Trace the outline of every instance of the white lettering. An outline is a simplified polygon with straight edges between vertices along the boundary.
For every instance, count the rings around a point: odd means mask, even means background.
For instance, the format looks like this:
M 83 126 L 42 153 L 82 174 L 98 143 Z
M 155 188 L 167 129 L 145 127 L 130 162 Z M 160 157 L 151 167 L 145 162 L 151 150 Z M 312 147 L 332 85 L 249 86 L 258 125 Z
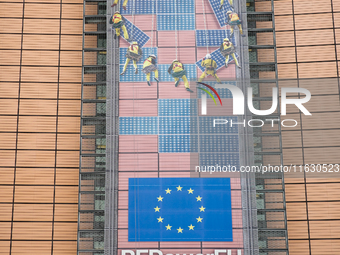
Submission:
M 252 119 L 248 121 L 248 126 L 253 127 L 262 127 L 264 125 L 264 121 L 260 119 Z M 253 122 L 261 122 L 261 125 L 257 126 L 253 125 L 250 124 Z
M 296 120 L 292 119 L 286 119 L 285 121 L 284 119 L 281 123 L 282 126 L 285 127 L 296 127 L 298 124 Z M 286 121 L 293 121 L 295 124 L 292 126 L 284 125 L 284 122 Z
M 307 89 L 301 88 L 282 88 L 281 91 L 281 115 L 286 115 L 286 105 L 289 104 L 294 104 L 306 115 L 313 115 L 301 104 L 308 102 L 311 98 L 311 93 Z M 286 94 L 290 92 L 295 93 L 303 93 L 307 96 L 305 98 L 295 99 L 288 99 L 286 98 Z
M 219 255 L 219 253 L 225 253 L 228 251 L 226 250 L 215 250 L 215 255 Z
M 134 251 L 130 250 L 122 250 L 122 255 L 126 255 L 127 254 L 131 255 L 135 255 Z
M 142 253 L 147 253 L 150 251 L 146 250 L 136 250 L 136 255 L 140 255 Z
M 262 116 L 272 114 L 276 110 L 278 102 L 278 89 L 275 87 L 272 88 L 272 105 L 270 109 L 266 110 L 258 110 L 254 108 L 252 98 L 252 87 L 248 87 L 248 96 L 247 94 L 248 100 L 248 107 L 250 111 L 254 114 Z
M 156 254 L 155 253 L 159 255 L 163 255 L 163 253 L 159 250 L 151 250 L 150 249 L 149 254 L 150 255 Z
M 235 122 L 236 125 L 244 124 L 243 125 L 245 128 L 245 120 L 242 121 L 244 122 Z M 230 125 L 232 128 L 233 124 L 233 122 L 231 119 L 230 121 Z
M 228 122 L 228 120 L 226 119 L 214 119 L 213 122 L 213 127 L 215 127 L 215 125 L 220 124 L 227 124 Z

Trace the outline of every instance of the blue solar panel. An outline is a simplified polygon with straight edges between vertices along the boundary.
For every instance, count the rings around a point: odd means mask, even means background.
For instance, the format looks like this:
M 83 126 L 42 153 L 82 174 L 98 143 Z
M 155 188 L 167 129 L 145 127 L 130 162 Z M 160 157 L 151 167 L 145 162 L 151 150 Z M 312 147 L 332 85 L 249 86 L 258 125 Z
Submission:
M 122 15 L 132 15 L 132 9 L 134 15 L 137 14 L 149 14 L 156 13 L 156 0 L 129 0 L 127 4 L 127 10 L 124 10 L 122 7 L 124 1 L 119 1 L 121 2 L 120 7 L 121 5 L 120 10 Z
M 159 117 L 159 134 L 197 134 L 197 118 L 195 117 Z
M 165 65 L 167 64 L 161 64 L 159 65 L 158 65 L 160 77 L 160 81 L 166 81 L 168 82 L 173 81 L 174 83 L 174 79 L 167 71 L 171 64 Z M 186 76 L 188 80 L 195 80 L 197 79 L 197 75 L 196 68 L 195 64 L 184 64 L 184 67 L 187 72 Z M 175 59 L 175 56 L 174 57 Z M 182 83 L 182 80 L 181 81 Z
M 216 61 L 217 66 L 216 71 L 225 65 L 225 58 L 221 53 L 219 49 L 218 49 L 211 53 L 210 54 L 212 58 L 212 59 Z M 197 62 L 196 63 L 197 67 L 202 71 L 206 70 L 205 69 L 205 68 L 201 66 L 202 59 Z M 229 63 L 235 60 L 230 55 L 228 64 Z M 236 52 L 235 54 L 236 58 L 238 58 L 238 54 Z
M 180 153 L 197 152 L 198 150 L 198 139 L 197 135 L 159 135 L 159 153 Z
M 215 16 L 218 21 L 218 22 L 221 27 L 225 26 L 225 22 L 226 24 L 228 19 L 227 20 L 226 12 L 230 10 L 233 11 L 233 10 L 230 6 L 228 0 L 225 0 L 225 2 L 223 7 L 220 11 L 220 0 L 209 0 L 209 2 L 214 12 Z
M 230 165 L 232 166 L 236 166 L 237 170 L 239 169 L 240 165 L 239 154 L 238 152 L 234 153 L 218 153 L 214 152 L 216 153 L 200 153 L 200 157 L 199 162 L 200 166 L 215 166 L 217 165 L 222 166 L 226 166 Z
M 195 1 L 193 0 L 171 0 L 173 1 L 165 0 L 158 0 L 157 3 L 157 13 L 160 14 L 168 13 L 175 14 L 182 14 L 195 13 Z
M 195 99 L 159 99 L 158 102 L 158 115 L 161 116 L 197 116 L 197 100 Z
M 163 30 L 167 31 L 184 30 L 195 30 L 195 14 L 176 14 L 178 15 L 170 14 L 158 14 L 157 17 L 157 30 L 161 31 Z M 177 18 L 177 23 L 176 20 L 176 16 Z
M 220 98 L 232 98 L 232 95 L 229 89 L 223 88 L 214 88 L 218 85 L 218 83 L 214 81 L 203 81 L 203 83 L 211 86 L 215 89 L 218 94 L 219 94 Z M 201 98 L 202 94 L 206 94 L 207 93 L 201 90 L 197 90 L 197 97 L 200 98 Z M 236 82 L 233 82 L 229 81 L 227 82 L 223 82 L 223 84 L 233 85 L 236 86 Z M 204 85 L 201 85 L 197 84 L 199 87 L 207 89 Z M 216 93 L 212 93 L 213 97 L 217 99 L 217 96 L 214 94 Z
M 199 138 L 199 152 L 238 152 L 239 150 L 239 144 L 238 135 L 200 135 Z
M 120 135 L 129 135 L 148 134 L 158 134 L 158 117 L 120 117 L 119 120 L 119 131 Z
M 219 47 L 223 42 L 223 41 L 226 37 L 230 38 L 230 31 L 229 29 L 227 30 L 196 30 L 196 45 L 197 47 L 214 46 Z M 235 45 L 235 37 L 233 37 L 229 40 Z
M 145 59 L 151 54 L 153 54 L 157 56 L 157 49 L 156 47 L 150 48 L 152 47 L 148 47 L 146 48 L 142 48 L 143 54 L 142 58 L 141 59 L 138 63 L 144 63 Z M 125 56 L 127 51 L 127 48 L 119 48 L 119 55 L 120 64 L 122 64 L 124 65 L 126 60 Z M 132 61 L 130 61 L 131 63 L 132 66 Z
M 230 121 L 237 122 L 237 117 L 213 116 L 200 116 L 199 119 L 199 128 L 200 134 L 238 134 L 238 126 L 236 125 L 230 126 Z M 213 126 L 213 123 L 214 119 L 221 119 L 229 121 L 226 124 Z
M 137 27 L 128 20 L 125 18 L 123 18 L 125 22 L 125 25 L 129 35 L 129 42 L 133 41 L 137 41 L 139 46 L 142 47 L 149 41 L 150 37 Z M 122 37 L 122 38 L 126 39 L 123 37 Z M 121 33 L 122 35 L 122 30 Z

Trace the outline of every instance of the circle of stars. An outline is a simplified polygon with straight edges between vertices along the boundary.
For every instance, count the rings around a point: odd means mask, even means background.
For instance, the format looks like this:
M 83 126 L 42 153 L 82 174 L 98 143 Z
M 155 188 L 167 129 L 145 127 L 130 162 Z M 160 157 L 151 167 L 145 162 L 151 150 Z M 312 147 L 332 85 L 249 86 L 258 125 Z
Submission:
M 180 185 L 176 187 L 176 191 L 178 192 L 182 192 L 183 191 L 183 187 L 181 187 Z M 162 197 L 161 195 L 157 197 L 157 202 L 163 202 L 164 197 Z M 195 226 L 191 224 L 188 226 L 188 230 L 191 231 L 191 230 L 194 231 Z M 160 215 L 157 219 L 158 223 L 163 223 L 164 217 L 163 219 Z M 196 218 L 197 222 L 195 223 L 202 223 L 203 220 L 204 219 L 199 216 L 200 217 Z M 199 196 L 197 196 L 195 201 L 202 202 L 203 197 Z M 169 223 L 166 227 L 165 225 L 166 230 L 169 231 L 167 230 L 171 231 L 173 226 L 172 227 Z M 187 190 L 188 194 L 194 194 L 194 190 L 191 188 L 190 188 Z M 205 212 L 205 207 L 202 206 L 198 208 L 199 210 L 199 212 Z M 177 233 L 183 233 L 183 228 L 180 227 L 176 229 L 177 231 Z M 161 209 L 162 208 L 157 206 L 154 208 L 155 212 L 160 212 Z M 171 194 L 172 190 L 168 188 L 165 190 L 166 194 Z

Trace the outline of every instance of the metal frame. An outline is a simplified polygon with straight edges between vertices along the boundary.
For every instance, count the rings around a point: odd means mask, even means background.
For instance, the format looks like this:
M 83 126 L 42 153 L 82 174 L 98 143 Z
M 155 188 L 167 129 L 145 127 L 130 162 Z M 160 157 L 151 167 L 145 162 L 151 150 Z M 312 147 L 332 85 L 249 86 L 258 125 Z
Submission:
M 92 153 L 85 152 L 83 144 L 81 142 L 79 186 L 78 249 L 78 254 L 98 254 L 117 255 L 117 211 L 118 193 L 117 189 L 118 153 L 118 102 L 119 48 L 118 40 L 114 40 L 112 31 L 108 22 L 111 15 L 119 6 L 112 9 L 109 3 L 106 7 L 106 15 L 85 15 L 86 3 L 106 3 L 106 1 L 92 0 L 85 0 L 84 5 L 83 60 L 82 89 L 82 108 L 81 139 L 106 139 L 106 152 L 97 150 Z M 242 205 L 244 217 L 244 255 L 276 253 L 274 252 L 288 252 L 287 223 L 286 225 L 284 190 L 284 182 L 283 175 L 275 178 L 281 180 L 281 188 L 277 190 L 270 190 L 260 189 L 256 184 L 264 176 L 258 176 L 253 173 L 241 173 Z M 243 28 L 250 33 L 273 32 L 274 45 L 248 45 L 248 37 L 244 38 L 238 36 L 238 41 L 242 70 L 237 70 L 237 77 L 241 78 L 238 86 L 245 92 L 252 82 L 275 83 L 278 88 L 273 5 L 273 0 L 271 0 L 272 12 L 265 13 L 247 12 L 246 0 L 237 2 L 235 8 L 243 21 Z M 255 157 L 264 155 L 271 156 L 279 155 L 282 164 L 282 144 L 280 131 L 268 134 L 260 132 L 247 127 L 240 134 L 240 149 L 242 148 L 241 165 L 251 165 L 256 164 Z M 106 47 L 90 48 L 85 48 L 85 38 L 89 35 L 106 36 L 107 40 L 106 54 L 106 66 L 99 63 L 94 66 L 86 66 L 84 62 L 85 52 L 95 52 L 104 51 Z M 272 229 L 259 227 L 257 217 L 261 214 L 268 212 L 283 212 L 285 229 Z M 257 209 L 258 200 L 256 195 L 266 194 L 269 192 L 281 194 L 283 198 L 283 209 Z M 275 154 L 262 151 L 256 152 L 253 146 L 253 136 L 259 137 L 276 136 L 279 140 L 279 149 Z M 249 63 L 249 49 L 274 49 L 275 62 L 265 63 Z M 284 236 L 286 243 L 285 249 L 276 249 L 259 246 L 258 238 L 278 235 Z M 273 21 L 273 29 L 247 28 L 247 16 L 250 20 L 258 15 L 263 15 Z M 106 99 L 84 99 L 84 86 L 106 86 Z M 83 114 L 84 110 L 90 103 L 97 106 L 106 102 L 106 115 L 99 115 L 88 117 Z M 84 166 L 82 160 L 92 158 L 95 162 L 106 157 L 106 166 L 97 169 L 95 165 L 92 173 L 83 172 Z M 265 80 L 252 78 L 251 74 L 255 69 L 260 70 L 265 68 L 275 71 L 275 79 Z M 105 174 L 105 190 L 99 185 L 93 185 L 93 190 L 83 190 L 82 180 L 86 179 L 95 182 L 103 182 Z M 91 82 L 84 82 L 86 73 L 92 73 L 105 75 L 106 80 Z M 86 22 L 107 23 L 96 31 L 89 32 L 84 30 Z M 94 195 L 93 209 L 85 209 L 86 204 L 83 199 L 88 194 Z M 105 195 L 105 208 L 95 209 L 96 197 Z M 83 133 L 85 125 L 94 125 L 99 133 L 89 134 Z M 84 222 L 83 217 L 87 214 L 94 216 L 92 221 Z M 246 121 L 254 117 L 247 111 L 244 117 Z M 83 223 L 92 224 L 92 229 L 83 228 Z M 254 100 L 266 100 L 268 99 L 255 96 Z M 98 222 L 96 215 L 103 215 Z M 99 129 L 104 129 L 106 133 L 100 132 Z M 90 244 L 94 245 L 91 250 Z M 104 213 L 104 211 L 113 213 Z
M 83 8 L 83 41 L 82 64 L 82 81 L 81 104 L 81 129 L 79 185 L 78 220 L 78 233 L 77 254 L 104 254 L 104 207 L 103 209 L 105 194 L 105 152 L 106 148 L 105 143 L 105 129 L 106 125 L 105 114 L 105 108 L 106 100 L 105 95 L 101 92 L 106 84 L 106 63 L 103 61 L 105 53 L 106 17 L 104 7 L 106 8 L 106 0 L 85 0 Z M 93 48 L 85 48 L 86 44 L 86 39 L 92 36 L 97 36 L 97 47 Z M 86 65 L 86 60 L 87 52 L 95 53 L 97 57 L 95 65 Z M 86 8 L 90 5 L 97 5 L 97 15 L 86 15 Z M 97 31 L 86 31 L 86 24 L 97 24 Z M 87 80 L 91 74 L 95 79 L 90 82 Z M 94 92 L 89 92 L 88 87 L 95 87 Z M 91 108 L 94 109 L 90 115 L 88 109 Z
M 263 221 L 265 226 L 259 225 L 259 251 L 261 255 L 269 254 L 289 254 L 288 247 L 287 223 L 285 197 L 284 178 L 284 173 L 270 175 L 256 174 L 256 197 L 258 208 L 258 212 L 259 218 L 269 212 L 274 213 L 283 213 L 283 218 L 278 219 L 278 226 L 283 225 L 284 227 L 268 228 L 267 219 Z M 249 45 L 249 49 L 273 49 L 274 53 L 274 62 L 258 62 L 258 59 L 250 64 L 250 70 L 251 74 L 258 73 L 262 70 L 270 71 L 275 73 L 275 79 L 261 79 L 258 74 L 254 77 L 250 77 L 250 83 L 262 83 L 262 86 L 266 86 L 270 88 L 272 83 L 279 89 L 278 82 L 277 60 L 276 43 L 275 24 L 274 7 L 274 0 L 270 0 L 271 12 L 256 12 L 255 9 L 247 11 L 248 23 L 251 25 L 247 32 L 250 34 L 264 33 L 268 32 L 273 33 L 273 45 Z M 281 125 L 278 125 L 278 128 L 276 132 L 262 132 L 261 128 L 254 131 L 254 138 L 261 142 L 259 148 L 255 148 L 254 156 L 261 160 L 259 160 L 254 163 L 258 165 L 263 164 L 263 156 L 272 157 L 279 156 L 279 164 L 283 165 L 282 148 Z M 265 196 L 270 193 L 275 195 L 282 198 L 281 202 L 282 204 L 282 209 L 267 209 L 265 205 L 266 203 Z M 276 151 L 265 151 L 262 145 L 262 137 L 276 137 L 278 142 L 278 148 L 272 148 Z M 278 237 L 285 241 L 285 247 L 272 247 L 267 245 L 272 237 Z M 272 21 L 272 28 L 261 29 L 256 27 L 256 23 L 250 24 L 249 22 L 255 22 L 258 21 Z M 278 184 L 276 190 L 271 187 L 266 189 L 266 180 L 276 180 Z M 252 99 L 256 102 L 271 100 L 271 98 L 261 97 L 261 95 Z M 280 109 L 278 105 L 278 109 L 277 113 L 270 116 L 280 119 Z M 256 2 L 253 0 L 246 0 L 250 5 Z M 264 204 L 264 208 L 260 208 L 262 203 Z M 259 116 L 253 116 L 259 120 Z M 264 198 L 262 202 L 262 197 Z

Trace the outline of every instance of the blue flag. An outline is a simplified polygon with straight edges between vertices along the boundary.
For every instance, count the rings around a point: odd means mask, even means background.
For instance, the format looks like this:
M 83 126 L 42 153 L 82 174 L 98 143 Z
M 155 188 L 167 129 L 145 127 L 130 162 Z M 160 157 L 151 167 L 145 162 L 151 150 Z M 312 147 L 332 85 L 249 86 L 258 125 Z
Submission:
M 233 241 L 232 232 L 232 222 L 230 180 L 229 178 L 129 178 L 129 222 L 128 241 Z

